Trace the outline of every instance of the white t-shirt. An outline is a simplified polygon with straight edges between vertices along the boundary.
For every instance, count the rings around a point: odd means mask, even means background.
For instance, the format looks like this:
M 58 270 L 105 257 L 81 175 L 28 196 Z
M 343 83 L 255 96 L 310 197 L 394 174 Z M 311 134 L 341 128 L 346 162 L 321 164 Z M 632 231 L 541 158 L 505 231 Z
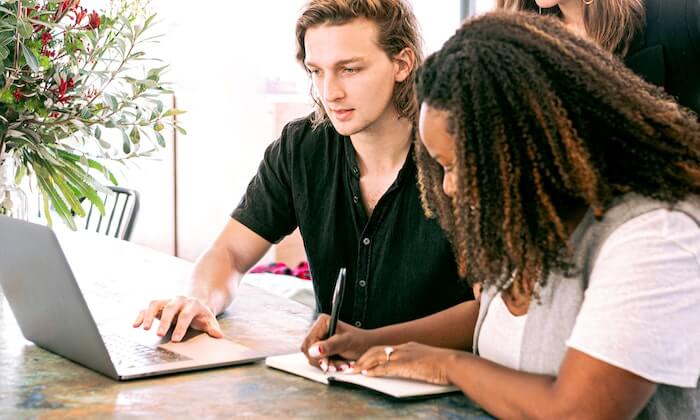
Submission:
M 514 369 L 520 369 L 521 346 L 524 330 L 527 317 L 527 313 L 520 316 L 513 315 L 508 308 L 503 299 L 500 291 L 494 297 L 487 313 L 483 321 L 479 337 L 479 355 L 500 365 Z
M 633 373 L 653 382 L 682 387 L 696 388 L 700 374 L 700 230 L 694 220 L 681 212 L 662 209 L 644 214 L 628 221 L 613 232 L 603 245 L 593 268 L 582 306 L 567 345 L 600 360 Z M 512 354 L 505 357 L 482 347 L 482 343 L 497 334 L 494 323 L 486 324 L 491 314 L 490 307 L 479 335 L 479 352 L 481 356 L 502 364 L 514 359 Z M 522 337 L 518 346 L 508 346 L 511 352 L 520 353 Z M 522 335 L 522 331 L 511 333 Z

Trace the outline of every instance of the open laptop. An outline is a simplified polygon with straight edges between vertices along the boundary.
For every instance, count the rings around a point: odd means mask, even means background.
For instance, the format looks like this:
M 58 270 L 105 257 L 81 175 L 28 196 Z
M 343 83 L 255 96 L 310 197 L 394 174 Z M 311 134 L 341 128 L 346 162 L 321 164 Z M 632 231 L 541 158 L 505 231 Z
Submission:
M 215 339 L 202 332 L 190 331 L 181 343 L 172 343 L 149 332 L 134 328 L 128 323 L 102 323 L 96 324 L 57 238 L 52 230 L 44 226 L 0 216 L 0 230 L 5 246 L 0 247 L 0 284 L 25 338 L 43 348 L 117 380 L 123 380 L 206 368 L 255 362 L 263 359 L 264 355 L 228 339 Z

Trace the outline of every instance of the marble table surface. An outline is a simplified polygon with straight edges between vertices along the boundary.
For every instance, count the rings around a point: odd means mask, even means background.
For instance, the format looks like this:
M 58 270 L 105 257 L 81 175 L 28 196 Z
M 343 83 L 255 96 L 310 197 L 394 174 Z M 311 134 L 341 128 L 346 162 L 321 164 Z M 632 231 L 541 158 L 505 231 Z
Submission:
M 367 390 L 320 384 L 267 368 L 261 363 L 193 372 L 122 382 L 118 382 L 38 347 L 23 338 L 8 303 L 0 291 L 0 419 L 47 418 L 224 418 L 239 417 L 282 418 L 491 418 L 460 393 L 419 401 L 397 401 Z M 62 233 L 59 238 L 94 317 L 99 321 L 122 322 L 128 327 L 138 309 L 154 298 L 168 297 L 182 292 L 191 263 L 140 246 L 87 233 Z M 220 318 L 226 336 L 266 354 L 278 354 L 297 351 L 313 316 L 312 310 L 301 304 L 269 293 L 248 284 L 243 284 L 234 303 Z

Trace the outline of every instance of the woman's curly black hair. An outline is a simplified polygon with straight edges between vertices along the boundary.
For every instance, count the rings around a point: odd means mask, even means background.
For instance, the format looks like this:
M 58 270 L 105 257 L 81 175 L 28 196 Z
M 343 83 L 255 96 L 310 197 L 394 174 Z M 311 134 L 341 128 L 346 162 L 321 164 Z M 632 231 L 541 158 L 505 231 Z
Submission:
M 419 73 L 417 87 L 419 102 L 448 113 L 448 131 L 456 140 L 457 193 L 451 200 L 442 192 L 442 169 L 431 158 L 417 137 L 414 148 L 423 205 L 428 217 L 437 216 L 453 245 L 461 275 L 469 280 L 504 289 L 513 277 L 515 291 L 531 291 L 535 282 L 543 286 L 550 272 L 565 273 L 571 266 L 567 231 L 562 220 L 572 206 L 591 208 L 597 217 L 601 217 L 614 198 L 629 191 L 673 203 L 700 190 L 700 126 L 695 115 L 681 107 L 660 89 L 642 81 L 609 53 L 569 31 L 557 19 L 524 12 L 499 11 L 466 22 L 442 48 L 428 58 Z

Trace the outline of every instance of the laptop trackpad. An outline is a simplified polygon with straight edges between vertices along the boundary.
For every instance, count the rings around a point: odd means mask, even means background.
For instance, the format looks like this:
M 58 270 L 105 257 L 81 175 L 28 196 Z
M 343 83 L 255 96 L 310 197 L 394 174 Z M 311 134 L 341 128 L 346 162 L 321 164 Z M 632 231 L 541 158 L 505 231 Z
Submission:
M 227 338 L 216 339 L 203 332 L 195 331 L 190 330 L 181 342 L 165 342 L 160 344 L 159 347 L 191 358 L 198 361 L 219 361 L 238 360 L 256 357 L 258 353 L 247 347 L 236 343 Z

